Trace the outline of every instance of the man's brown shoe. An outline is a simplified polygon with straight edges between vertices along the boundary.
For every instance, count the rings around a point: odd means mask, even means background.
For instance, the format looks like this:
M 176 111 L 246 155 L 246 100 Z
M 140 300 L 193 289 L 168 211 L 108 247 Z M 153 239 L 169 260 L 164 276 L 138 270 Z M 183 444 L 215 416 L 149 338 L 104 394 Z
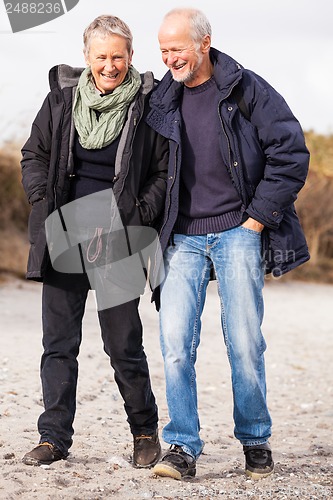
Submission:
M 55 461 L 62 460 L 60 459 L 64 459 L 69 455 L 63 453 L 56 447 L 52 444 L 47 442 L 43 442 L 36 447 L 32 450 L 24 455 L 22 462 L 27 465 L 37 466 L 44 465 L 48 465 Z
M 158 435 L 158 430 L 152 435 L 140 435 L 134 436 L 134 444 L 133 463 L 135 467 L 142 468 L 147 468 L 151 467 L 157 463 L 161 455 L 161 447 Z

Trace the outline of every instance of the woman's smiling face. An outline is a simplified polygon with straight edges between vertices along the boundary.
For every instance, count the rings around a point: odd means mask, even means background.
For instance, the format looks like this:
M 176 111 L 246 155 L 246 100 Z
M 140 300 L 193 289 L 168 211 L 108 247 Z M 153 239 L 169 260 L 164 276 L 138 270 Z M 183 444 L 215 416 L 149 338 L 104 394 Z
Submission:
M 88 66 L 90 66 L 96 88 L 102 93 L 106 94 L 111 92 L 120 85 L 121 85 L 125 78 L 132 60 L 132 55 L 128 51 L 127 41 L 124 37 L 117 35 L 109 35 L 105 37 L 93 37 L 90 41 L 89 52 L 85 59 Z

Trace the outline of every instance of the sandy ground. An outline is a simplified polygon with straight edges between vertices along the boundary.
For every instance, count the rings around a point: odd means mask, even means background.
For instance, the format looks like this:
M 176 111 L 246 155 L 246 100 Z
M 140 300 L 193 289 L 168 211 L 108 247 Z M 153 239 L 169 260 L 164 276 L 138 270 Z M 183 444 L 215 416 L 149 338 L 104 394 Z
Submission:
M 29 467 L 21 463 L 22 456 L 38 442 L 36 421 L 42 409 L 39 375 L 39 361 L 41 352 L 40 301 L 41 289 L 40 284 L 12 281 L 0 287 L 0 429 L 0 499 L 75 499 L 80 500 L 115 499 L 181 499 L 185 498 L 268 499 L 333 499 L 333 393 L 332 357 L 333 353 L 333 286 L 274 281 L 265 283 L 266 306 L 264 332 L 268 347 L 266 359 L 269 405 L 273 420 L 273 435 L 271 439 L 276 467 L 275 475 L 258 482 L 251 481 L 243 474 L 244 460 L 241 447 L 233 436 L 230 372 L 219 326 L 219 307 L 215 284 L 210 285 L 204 313 L 202 337 L 197 365 L 200 413 L 205 449 L 197 464 L 197 476 L 188 482 L 154 477 L 151 471 L 134 469 L 130 463 L 132 443 L 122 404 L 107 357 L 103 351 L 96 318 L 94 297 L 90 295 L 85 316 L 83 340 L 80 356 L 80 370 L 74 442 L 69 458 L 49 466 Z M 158 339 L 158 317 L 148 294 L 142 298 L 141 308 L 145 331 L 145 348 L 149 361 L 153 386 L 159 407 L 161 429 L 167 420 L 163 368 Z

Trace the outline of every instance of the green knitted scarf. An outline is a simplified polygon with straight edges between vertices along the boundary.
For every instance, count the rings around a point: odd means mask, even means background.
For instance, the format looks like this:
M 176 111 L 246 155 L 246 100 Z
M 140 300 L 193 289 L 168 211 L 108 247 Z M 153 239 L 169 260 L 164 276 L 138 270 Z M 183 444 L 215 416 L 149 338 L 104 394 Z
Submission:
M 126 77 L 122 84 L 115 89 L 112 93 L 102 96 L 97 92 L 92 77 L 90 68 L 88 67 L 84 70 L 80 77 L 75 96 L 73 108 L 73 116 L 75 127 L 79 135 L 80 144 L 87 149 L 99 149 L 111 143 L 119 134 L 123 127 L 128 107 L 136 94 L 141 84 L 141 78 L 139 72 L 132 66 L 130 66 Z M 100 113 L 98 119 L 95 110 Z

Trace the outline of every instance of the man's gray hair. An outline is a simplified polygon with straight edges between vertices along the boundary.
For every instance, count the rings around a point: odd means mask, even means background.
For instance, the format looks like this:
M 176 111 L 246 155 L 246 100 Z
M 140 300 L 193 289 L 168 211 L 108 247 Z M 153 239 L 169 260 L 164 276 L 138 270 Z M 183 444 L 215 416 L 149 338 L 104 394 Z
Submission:
M 104 38 L 111 35 L 117 35 L 123 37 L 127 43 L 127 48 L 130 55 L 132 52 L 132 47 L 133 37 L 131 31 L 126 23 L 119 18 L 115 16 L 109 15 L 102 15 L 93 20 L 87 27 L 83 33 L 84 51 L 85 56 L 88 56 L 90 48 L 90 42 L 93 37 L 99 37 Z
M 170 11 L 164 16 L 164 20 L 171 16 L 176 15 L 183 16 L 187 18 L 189 22 L 191 32 L 191 36 L 196 43 L 200 43 L 205 36 L 208 35 L 211 37 L 212 33 L 211 25 L 205 14 L 201 11 L 197 9 L 191 8 L 175 8 Z

